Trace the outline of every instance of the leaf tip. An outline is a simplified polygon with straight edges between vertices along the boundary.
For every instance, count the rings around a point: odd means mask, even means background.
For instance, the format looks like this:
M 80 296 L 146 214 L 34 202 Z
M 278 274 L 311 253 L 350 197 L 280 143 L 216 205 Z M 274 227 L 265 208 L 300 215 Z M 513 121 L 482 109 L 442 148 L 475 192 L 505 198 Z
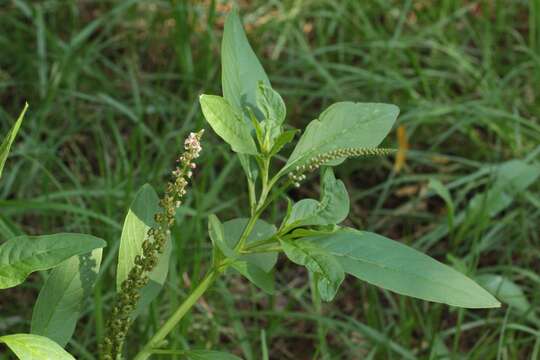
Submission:
M 400 108 L 397 105 L 393 104 L 388 104 L 388 107 L 394 118 L 397 118 L 400 112 Z

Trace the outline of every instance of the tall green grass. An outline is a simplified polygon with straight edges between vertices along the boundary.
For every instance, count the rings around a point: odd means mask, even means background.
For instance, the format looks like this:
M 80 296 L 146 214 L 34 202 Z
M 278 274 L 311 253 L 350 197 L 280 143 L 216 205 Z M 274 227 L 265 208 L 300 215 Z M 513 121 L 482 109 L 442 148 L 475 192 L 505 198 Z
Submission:
M 405 129 L 411 146 L 403 170 L 395 172 L 391 158 L 347 163 L 338 174 L 346 183 L 353 200 L 349 222 L 358 227 L 377 231 L 415 246 L 473 276 L 485 273 L 498 273 L 520 286 L 529 305 L 524 313 L 510 306 L 488 311 L 461 310 L 401 297 L 349 278 L 334 304 L 312 304 L 307 275 L 292 267 L 280 272 L 278 292 L 274 297 L 263 295 L 239 278 L 217 285 L 170 338 L 171 347 L 226 347 L 247 359 L 262 359 L 265 351 L 274 359 L 537 359 L 540 353 L 540 323 L 531 314 L 540 315 L 540 195 L 538 183 L 513 196 L 511 204 L 493 217 L 486 208 L 474 218 L 466 207 L 472 197 L 493 186 L 495 165 L 514 158 L 538 164 L 540 149 L 540 7 L 536 1 L 338 1 L 278 0 L 239 2 L 254 50 L 259 54 L 275 88 L 287 99 L 290 122 L 300 129 L 330 103 L 345 99 L 396 103 L 402 109 L 398 124 Z M 170 170 L 185 133 L 203 126 L 197 94 L 219 92 L 219 42 L 227 4 L 220 1 L 136 1 L 68 2 L 57 0 L 34 2 L 16 0 L 0 3 L 0 133 L 6 133 L 25 100 L 31 107 L 6 166 L 0 186 L 0 241 L 21 233 L 48 233 L 61 230 L 92 233 L 109 241 L 95 297 L 69 346 L 79 359 L 93 359 L 113 293 L 111 260 L 116 256 L 122 219 L 136 189 L 147 181 L 158 186 Z M 159 326 L 161 318 L 179 303 L 209 262 L 206 216 L 218 212 L 223 219 L 239 216 L 248 201 L 239 186 L 239 165 L 209 132 L 194 187 L 179 212 L 170 275 L 161 299 L 135 324 L 132 344 Z M 36 276 L 34 282 L 0 296 L 0 333 L 21 331 L 28 327 L 29 313 L 42 277 Z M 440 179 L 450 191 L 460 222 L 447 232 L 447 206 L 427 185 L 430 178 Z M 307 184 L 289 196 L 318 193 L 315 187 Z M 284 208 L 274 207 L 266 215 L 278 220 Z

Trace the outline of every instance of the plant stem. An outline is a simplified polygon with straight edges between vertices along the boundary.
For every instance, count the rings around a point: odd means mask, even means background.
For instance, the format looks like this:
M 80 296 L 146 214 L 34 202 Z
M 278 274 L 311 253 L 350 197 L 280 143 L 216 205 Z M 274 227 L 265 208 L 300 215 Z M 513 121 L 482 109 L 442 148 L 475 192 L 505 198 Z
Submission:
M 247 177 L 248 191 L 249 199 L 250 211 L 251 217 L 255 214 L 257 202 L 256 199 L 256 194 L 255 185 L 251 179 Z
M 223 270 L 211 269 L 206 275 L 201 282 L 176 310 L 170 318 L 166 321 L 158 332 L 156 332 L 139 353 L 135 356 L 134 360 L 147 360 L 155 348 L 159 347 L 166 337 L 173 329 L 183 317 L 199 299 L 215 280 Z
M 260 162 L 261 178 L 261 194 L 254 211 L 252 211 L 252 214 L 236 246 L 235 247 L 235 251 L 239 251 L 242 250 L 256 222 L 263 211 L 267 205 L 265 202 L 271 188 L 268 182 L 268 175 L 270 159 L 266 158 L 262 160 L 262 165 Z
M 249 251 L 244 251 L 240 253 L 244 254 L 250 254 L 263 253 L 274 252 L 278 252 L 282 251 L 282 250 L 281 246 L 268 246 L 270 247 L 262 248 L 257 247 L 256 249 Z
M 327 342 L 326 341 L 326 327 L 323 322 L 318 319 L 322 316 L 322 305 L 318 290 L 317 289 L 317 280 L 318 274 L 314 274 L 310 273 L 310 290 L 313 304 L 316 312 L 319 316 L 317 320 L 317 335 L 319 343 L 319 352 L 320 350 L 322 360 L 326 360 L 330 359 Z
M 261 180 L 262 186 L 261 191 L 261 195 L 258 202 L 257 211 L 261 212 L 265 203 L 267 197 L 271 188 L 272 188 L 273 184 L 269 184 L 269 172 L 270 158 L 266 158 L 262 161 L 261 172 Z
M 260 214 L 260 212 L 256 212 L 249 220 L 237 244 L 235 247 L 235 251 L 239 252 L 244 247 L 245 243 L 251 232 Z
M 278 237 L 274 235 L 268 238 L 252 242 L 243 247 L 242 251 L 250 251 L 261 246 L 278 242 Z
M 229 263 L 227 261 L 217 264 L 208 272 L 201 282 L 191 293 L 164 324 L 158 332 L 150 339 L 139 353 L 135 356 L 134 360 L 146 360 L 162 344 L 166 337 L 174 328 L 183 317 L 192 307 L 205 292 L 220 274 L 228 267 Z M 252 183 L 249 184 L 251 216 L 235 247 L 235 251 L 240 252 L 244 249 L 245 244 L 255 225 L 257 220 L 268 204 L 267 199 L 271 189 L 278 178 L 274 177 L 269 183 L 269 171 L 270 159 L 266 158 L 262 161 L 261 168 L 261 183 L 262 181 L 261 195 L 255 205 L 254 187 Z

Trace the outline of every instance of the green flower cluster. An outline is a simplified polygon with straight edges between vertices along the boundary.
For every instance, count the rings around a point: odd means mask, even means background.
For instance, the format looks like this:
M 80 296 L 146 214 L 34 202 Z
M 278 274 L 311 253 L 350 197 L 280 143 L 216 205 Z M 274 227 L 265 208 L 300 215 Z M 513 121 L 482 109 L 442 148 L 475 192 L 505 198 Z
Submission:
M 288 176 L 292 180 L 295 187 L 300 187 L 300 182 L 306 179 L 305 173 L 315 171 L 321 166 L 329 163 L 330 162 L 350 157 L 371 156 L 384 156 L 395 152 L 395 149 L 379 148 L 355 148 L 352 147 L 348 148 L 343 148 L 330 151 L 316 156 L 304 165 L 296 167 Z
M 181 200 L 186 193 L 187 182 L 192 176 L 192 171 L 197 166 L 194 162 L 202 150 L 200 142 L 204 129 L 196 133 L 191 133 L 184 143 L 185 152 L 177 159 L 178 165 L 172 173 L 174 179 L 167 183 L 164 196 L 160 201 L 162 212 L 155 214 L 156 225 L 148 230 L 147 236 L 142 245 L 142 254 L 135 257 L 134 266 L 130 269 L 127 279 L 122 282 L 120 290 L 107 325 L 107 334 L 101 346 L 101 360 L 115 360 L 120 358 L 124 341 L 131 322 L 130 317 L 140 297 L 139 291 L 150 281 L 148 275 L 157 265 L 158 257 L 164 250 L 165 245 L 170 233 L 170 229 L 174 223 L 176 210 L 181 204 Z

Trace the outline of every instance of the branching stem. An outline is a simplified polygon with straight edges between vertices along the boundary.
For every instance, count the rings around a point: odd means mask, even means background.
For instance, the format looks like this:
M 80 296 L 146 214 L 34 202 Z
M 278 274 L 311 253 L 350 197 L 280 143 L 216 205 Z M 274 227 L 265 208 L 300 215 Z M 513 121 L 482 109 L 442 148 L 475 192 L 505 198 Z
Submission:
M 134 360 L 146 360 L 163 342 L 165 338 L 198 300 L 202 296 L 223 270 L 211 269 L 206 275 L 200 283 L 190 294 L 171 316 L 147 343 L 139 353 L 135 356 Z
M 182 303 L 163 325 L 146 344 L 139 353 L 135 356 L 134 360 L 145 360 L 149 358 L 151 354 L 157 352 L 167 336 L 182 319 L 198 300 L 208 289 L 222 272 L 224 272 L 231 262 L 225 259 L 211 268 L 199 284 Z M 269 172 L 270 158 L 264 158 L 259 162 L 261 173 L 261 194 L 254 207 L 255 191 L 253 183 L 249 183 L 250 198 L 251 216 L 243 231 L 235 248 L 236 252 L 240 253 L 247 250 L 257 251 L 257 248 L 275 242 L 275 237 L 266 240 L 246 247 L 246 242 L 261 214 L 270 203 L 267 199 L 270 191 L 277 181 L 277 177 L 272 178 L 269 182 Z M 275 247 L 266 247 L 264 251 L 278 251 L 279 249 Z

